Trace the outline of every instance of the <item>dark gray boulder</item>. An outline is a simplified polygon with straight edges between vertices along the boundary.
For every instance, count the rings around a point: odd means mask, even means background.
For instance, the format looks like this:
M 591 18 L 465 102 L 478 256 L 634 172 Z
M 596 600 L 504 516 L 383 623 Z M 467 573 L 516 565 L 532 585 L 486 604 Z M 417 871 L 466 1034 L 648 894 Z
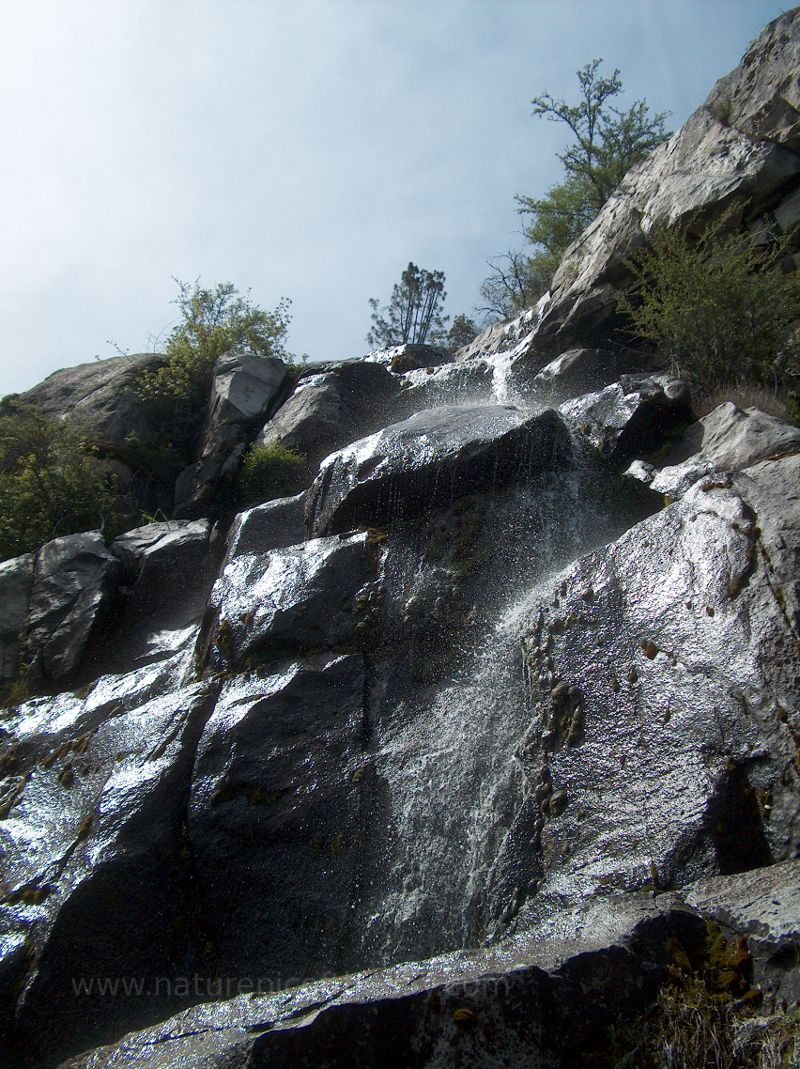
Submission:
M 300 452 L 306 459 L 309 475 L 313 476 L 323 458 L 349 442 L 373 432 L 388 422 L 391 403 L 399 389 L 398 378 L 379 364 L 361 361 L 343 364 L 337 368 L 320 374 L 307 374 L 299 382 L 293 394 L 263 428 L 256 440 L 257 445 L 277 443 Z
M 204 660 L 214 669 L 226 671 L 311 651 L 336 649 L 352 641 L 359 618 L 354 611 L 354 599 L 361 588 L 375 577 L 380 549 L 366 533 L 346 537 L 321 538 L 264 553 L 248 553 L 229 555 L 210 596 Z
M 207 547 L 210 533 L 210 522 L 206 519 L 194 520 L 179 520 L 156 522 L 132 529 L 119 536 L 111 545 L 111 551 L 122 563 L 126 579 L 135 583 L 151 568 L 163 561 L 169 561 L 174 568 L 185 554 L 189 555 L 198 547 Z
M 19 396 L 18 400 L 38 406 L 45 415 L 58 418 L 70 413 L 78 417 L 83 425 L 103 446 L 124 447 L 126 437 L 133 434 L 145 441 L 154 431 L 153 417 L 136 393 L 137 383 L 143 371 L 151 371 L 163 365 L 165 358 L 159 354 L 132 354 L 95 361 L 56 371 L 41 383 Z
M 436 505 L 449 504 L 458 497 L 524 480 L 535 473 L 555 468 L 568 450 L 569 435 L 562 420 L 552 410 L 533 417 L 511 406 L 481 405 L 466 407 L 445 407 L 424 411 L 356 443 L 326 459 L 309 493 L 306 524 L 312 536 L 340 532 L 363 526 L 382 526 L 418 516 Z
M 208 513 L 215 487 L 222 478 L 235 476 L 245 448 L 253 440 L 259 429 L 286 397 L 290 385 L 286 365 L 277 358 L 259 358 L 236 352 L 222 354 L 215 364 L 202 447 L 198 461 L 183 471 L 176 482 L 175 499 L 175 515 L 179 518 L 194 518 Z
M 466 401 L 472 402 L 497 400 L 493 393 L 495 369 L 484 360 L 477 359 L 433 368 L 426 368 L 408 372 L 402 377 L 403 387 L 399 400 L 402 409 L 410 414 L 416 411 L 441 405 L 454 404 Z
M 0 987 L 4 971 L 2 964 L 22 940 L 24 964 L 17 976 L 15 1037 L 4 1044 L 13 1065 L 28 1061 L 48 1065 L 90 1043 L 111 1039 L 136 1020 L 145 1023 L 172 1011 L 181 1002 L 156 986 L 157 977 L 173 976 L 201 960 L 202 940 L 194 914 L 193 867 L 183 828 L 194 749 L 216 692 L 205 685 L 164 693 L 164 675 L 149 671 L 100 682 L 86 699 L 71 695 L 31 701 L 3 723 L 2 802 L 0 832 L 3 896 L 0 911 Z M 142 988 L 114 996 L 94 985 L 140 977 Z
M 370 846 L 361 840 L 364 798 L 364 663 L 359 655 L 317 657 L 284 669 L 275 676 L 255 675 L 226 683 L 199 745 L 190 804 L 188 830 L 214 954 L 214 966 L 220 976 L 257 976 L 270 983 L 285 985 L 352 969 L 361 937 L 352 908 L 361 852 Z
M 796 701 L 798 592 L 795 572 L 800 543 L 800 455 L 762 463 L 730 478 L 696 485 L 679 501 L 633 527 L 616 542 L 579 560 L 532 595 L 525 656 L 530 679 L 531 724 L 519 751 L 540 809 L 535 832 L 543 875 L 527 907 L 537 917 L 565 899 L 636 887 L 674 888 L 700 877 L 738 872 L 796 856 L 800 843 L 800 786 L 794 766 L 798 725 Z
M 276 358 L 259 358 L 230 351 L 219 358 L 215 366 L 210 398 L 204 452 L 216 450 L 238 440 L 243 429 L 261 419 L 279 404 L 287 382 L 287 370 L 284 362 Z
M 121 565 L 121 581 L 101 634 L 95 638 L 87 655 L 94 676 L 114 671 L 124 672 L 148 661 L 172 657 L 181 650 L 189 652 L 194 645 L 205 610 L 209 593 L 217 575 L 222 546 L 211 544 L 211 525 L 207 519 L 153 523 L 128 531 L 113 542 L 110 549 Z
M 306 496 L 304 492 L 291 497 L 275 499 L 238 514 L 233 521 L 227 537 L 225 563 L 236 557 L 251 553 L 259 553 L 300 543 L 305 538 L 304 516 Z
M 632 350 L 614 349 L 581 348 L 567 351 L 545 366 L 533 379 L 533 386 L 540 398 L 551 400 L 563 400 L 581 394 L 599 390 L 618 381 L 623 375 L 643 371 L 648 361 L 647 356 Z
M 17 678 L 20 662 L 20 650 L 33 584 L 35 555 L 30 553 L 0 563 L 0 684 L 8 684 Z
M 764 459 L 800 449 L 800 429 L 753 407 L 743 410 L 731 402 L 724 402 L 707 415 L 689 426 L 660 461 L 659 468 L 637 462 L 628 473 L 643 481 L 654 491 L 675 498 L 702 479 L 716 472 L 741 470 Z
M 37 553 L 23 653 L 23 658 L 30 667 L 31 680 L 57 681 L 72 672 L 79 663 L 91 635 L 107 608 L 118 577 L 119 565 L 115 557 L 108 551 L 100 534 L 95 531 L 61 537 L 45 544 Z
M 679 131 L 627 174 L 595 219 L 567 251 L 553 280 L 551 297 L 536 332 L 536 344 L 566 347 L 575 344 L 588 344 L 612 330 L 618 295 L 632 281 L 624 262 L 656 226 L 686 224 L 696 229 L 725 209 L 732 208 L 748 223 L 784 203 L 800 182 L 796 83 L 800 45 L 800 11 L 793 9 L 770 23 L 749 49 L 739 66 L 717 83 L 703 106 L 693 113 Z
M 597 392 L 584 395 L 561 404 L 558 411 L 604 458 L 618 461 L 639 454 L 647 453 L 662 446 L 666 439 L 692 420 L 689 388 L 687 384 L 666 376 L 625 375 L 620 381 Z

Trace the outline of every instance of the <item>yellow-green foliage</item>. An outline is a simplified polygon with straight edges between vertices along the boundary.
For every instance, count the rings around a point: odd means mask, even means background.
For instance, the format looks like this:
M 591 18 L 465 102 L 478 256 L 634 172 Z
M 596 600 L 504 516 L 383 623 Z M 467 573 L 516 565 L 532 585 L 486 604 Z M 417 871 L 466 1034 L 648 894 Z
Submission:
M 50 539 L 58 536 L 107 526 L 116 521 L 116 499 L 102 461 L 94 452 L 87 437 L 73 420 L 48 418 L 37 407 L 13 401 L 4 404 L 0 422 L 0 558 L 4 559 L 34 550 Z
M 649 247 L 634 254 L 627 263 L 636 281 L 636 296 L 621 298 L 618 308 L 630 319 L 630 333 L 654 343 L 671 358 L 675 371 L 708 389 L 746 384 L 762 384 L 773 390 L 792 388 L 800 379 L 800 347 L 792 327 L 800 316 L 800 275 L 782 270 L 778 263 L 786 254 L 790 237 L 766 242 L 736 228 L 729 212 L 695 237 L 677 227 L 652 234 Z
M 729 994 L 715 991 L 709 981 L 695 976 L 663 989 L 653 1010 L 645 1021 L 639 1020 L 631 1027 L 616 1031 L 609 1064 L 615 1066 L 635 1066 L 639 1069 L 794 1069 L 800 1062 L 800 1011 L 781 1008 L 755 1008 L 746 1002 L 734 1000 Z
M 760 990 L 750 986 L 750 956 L 745 938 L 726 938 L 715 924 L 709 922 L 704 959 L 699 969 L 692 969 L 686 956 L 680 948 L 674 953 L 670 981 L 663 986 L 654 1005 L 641 1017 L 613 1030 L 607 1065 L 617 1068 L 635 1066 L 639 1069 L 795 1069 L 800 1063 L 800 1010 L 787 1008 L 786 1004 L 764 1004 Z
M 254 445 L 245 456 L 239 475 L 239 492 L 242 505 L 251 505 L 277 497 L 289 495 L 298 492 L 303 486 L 306 463 L 306 457 L 298 451 L 284 446 L 280 443 L 272 443 L 265 445 Z
M 175 302 L 182 318 L 169 335 L 166 346 L 166 361 L 165 366 L 143 372 L 139 388 L 142 397 L 156 401 L 170 399 L 185 403 L 189 411 L 205 402 L 214 363 L 226 351 L 233 350 L 260 357 L 287 357 L 284 343 L 290 319 L 288 300 L 282 299 L 273 311 L 266 311 L 252 303 L 248 293 L 242 296 L 231 283 L 220 283 L 213 289 L 201 288 L 197 280 L 191 285 L 176 279 L 180 292 Z

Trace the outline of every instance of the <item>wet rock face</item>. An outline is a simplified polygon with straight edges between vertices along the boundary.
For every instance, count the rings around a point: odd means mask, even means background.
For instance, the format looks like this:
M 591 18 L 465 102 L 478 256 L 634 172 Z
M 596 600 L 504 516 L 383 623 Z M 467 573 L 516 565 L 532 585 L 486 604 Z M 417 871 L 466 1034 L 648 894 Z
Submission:
M 225 564 L 232 558 L 248 553 L 262 552 L 300 543 L 305 537 L 304 518 L 306 495 L 305 491 L 292 497 L 275 499 L 236 515 L 228 533 Z
M 248 664 L 320 649 L 334 649 L 352 641 L 359 620 L 354 610 L 354 600 L 359 590 L 375 576 L 380 550 L 366 533 L 345 538 L 335 537 L 319 539 L 265 553 L 247 553 L 229 556 L 210 598 L 211 629 L 207 640 L 206 662 L 216 670 L 240 670 Z
M 499 353 L 514 350 L 527 352 L 533 340 L 538 314 L 536 309 L 528 309 L 512 320 L 493 324 L 480 333 L 471 343 L 458 351 L 455 358 L 457 362 L 465 362 L 490 357 Z
M 157 354 L 134 354 L 96 361 L 57 371 L 35 387 L 19 396 L 20 401 L 37 405 L 46 416 L 59 417 L 71 412 L 80 418 L 82 425 L 104 445 L 123 447 L 127 436 L 133 433 L 145 441 L 155 428 L 145 406 L 137 396 L 136 389 L 137 381 L 143 371 L 156 369 L 164 363 L 164 356 Z
M 669 434 L 692 420 L 689 391 L 686 384 L 665 376 L 630 375 L 596 393 L 587 394 L 563 403 L 558 410 L 606 459 L 620 459 L 649 452 L 659 447 Z
M 753 972 L 752 984 L 762 989 L 767 1004 L 776 1000 L 785 1000 L 789 1006 L 796 1006 L 800 995 L 800 973 L 796 967 L 800 950 L 800 861 L 790 861 L 725 878 L 714 877 L 698 881 L 682 892 L 681 896 L 688 906 L 713 921 L 729 939 L 745 933 Z
M 320 657 L 287 668 L 277 675 L 238 679 L 226 684 L 199 745 L 190 804 L 188 827 L 215 963 L 220 975 L 270 977 L 276 985 L 291 986 L 305 978 L 341 972 L 355 965 L 361 937 L 352 908 L 360 853 L 370 847 L 359 839 L 364 819 L 364 667 L 361 656 Z
M 399 399 L 400 406 L 412 412 L 442 404 L 453 404 L 480 398 L 497 400 L 494 391 L 494 368 L 484 360 L 477 359 L 435 368 L 425 368 L 406 373 L 403 377 L 403 389 Z
M 798 553 L 800 456 L 760 464 L 728 480 L 700 484 L 675 504 L 639 524 L 603 552 L 583 557 L 535 597 L 526 649 L 533 714 L 527 739 L 520 749 L 541 814 L 536 824 L 544 878 L 530 908 L 540 914 L 550 900 L 649 885 L 666 889 L 712 873 L 734 873 L 796 855 L 800 839 L 796 754 L 797 588 L 792 572 Z
M 468 494 L 522 481 L 537 472 L 553 470 L 569 451 L 569 435 L 562 421 L 551 411 L 531 418 L 512 406 L 484 405 L 469 407 L 444 407 L 419 413 L 327 458 L 309 493 L 306 518 L 309 531 L 314 535 L 351 530 L 359 526 L 381 526 L 418 515 L 421 511 Z
M 407 343 L 371 353 L 364 358 L 365 362 L 380 364 L 399 374 L 421 368 L 438 366 L 449 363 L 453 360 L 453 356 L 445 349 L 424 344 Z
M 624 375 L 642 370 L 648 357 L 634 351 L 584 348 L 569 350 L 550 362 L 533 379 L 533 386 L 539 396 L 549 399 L 562 399 L 601 389 L 618 381 Z
M 23 659 L 29 664 L 33 679 L 56 680 L 69 674 L 78 664 L 91 634 L 108 603 L 118 572 L 118 562 L 107 549 L 99 533 L 89 532 L 55 539 L 41 548 L 37 554 L 31 598 L 27 618 Z
M 547 366 L 534 310 L 485 332 L 452 363 L 434 364 L 431 352 L 382 353 L 363 363 L 309 369 L 286 405 L 282 367 L 228 355 L 218 366 L 202 457 L 180 483 L 189 513 L 232 473 L 258 430 L 315 456 L 375 424 L 376 431 L 329 456 L 309 493 L 260 505 L 237 517 L 226 535 L 204 518 L 148 525 L 123 535 L 107 551 L 97 534 L 73 535 L 0 567 L 0 644 L 4 676 L 31 660 L 44 688 L 90 685 L 5 710 L 0 718 L 0 1064 L 43 1068 L 94 1044 L 117 1044 L 76 1058 L 76 1067 L 429 1066 L 575 1065 L 599 1055 L 612 1025 L 638 1018 L 676 957 L 707 963 L 709 930 L 748 948 L 752 980 L 777 1000 L 798 998 L 800 806 L 798 687 L 800 516 L 799 432 L 758 412 L 725 405 L 692 425 L 685 388 L 663 375 L 622 373 L 629 355 L 574 349 Z M 795 11 L 772 25 L 743 65 L 676 137 L 633 175 L 583 241 L 587 262 L 560 280 L 542 337 L 560 340 L 605 316 L 625 278 L 620 264 L 653 222 L 699 209 L 699 223 L 725 200 L 752 197 L 747 213 L 773 209 L 780 227 L 797 214 L 792 95 L 780 35 L 800 19 Z M 462 401 L 376 429 L 425 397 L 434 402 Z M 564 396 L 561 411 L 529 412 L 504 402 Z M 136 979 L 119 999 L 73 981 Z
M 654 151 L 651 156 L 629 172 L 593 222 L 567 252 L 553 280 L 552 296 L 536 332 L 536 344 L 565 347 L 573 343 L 586 344 L 612 329 L 618 293 L 630 279 L 623 262 L 656 225 L 674 225 L 689 220 L 696 229 L 725 208 L 738 205 L 747 222 L 778 206 L 797 189 L 799 177 L 796 71 L 800 13 L 795 9 L 769 24 L 737 68 L 718 83 L 707 100 L 672 138 Z
M 124 679 L 102 681 L 84 700 L 72 695 L 31 701 L 2 725 L 2 818 L 0 822 L 3 897 L 0 906 L 0 987 L 17 984 L 16 1037 L 11 1064 L 21 1064 L 21 1056 L 50 1065 L 89 1040 L 103 1042 L 135 1020 L 148 1021 L 177 1003 L 154 992 L 151 981 L 185 967 L 191 932 L 184 922 L 192 912 L 191 866 L 182 832 L 193 754 L 213 694 L 203 685 L 154 697 L 168 677 L 151 669 Z M 148 977 L 149 990 L 117 1000 L 97 990 L 81 993 L 72 986 L 83 978 Z
M 208 596 L 217 574 L 222 546 L 211 546 L 211 523 L 206 519 L 191 521 L 176 520 L 150 524 L 128 531 L 113 542 L 110 549 L 121 565 L 121 580 L 112 609 L 102 630 L 87 653 L 89 671 L 94 675 L 115 671 L 126 671 L 148 661 L 168 658 L 194 644 L 206 607 Z
M 314 472 L 323 458 L 349 442 L 372 432 L 386 423 L 390 405 L 399 388 L 398 378 L 378 363 L 353 362 L 320 374 L 309 374 L 302 377 L 292 395 L 260 432 L 256 444 L 278 443 L 304 454 L 310 472 Z
M 83 1055 L 70 1063 L 71 1069 L 166 1069 L 177 1064 L 203 1065 L 207 1069 L 243 1069 L 250 1066 L 291 1066 L 370 1069 L 377 1065 L 400 1069 L 411 1065 L 426 1069 L 467 1065 L 483 1069 L 501 1069 L 507 1065 L 566 1066 L 583 1064 L 587 1047 L 599 1058 L 607 1054 L 611 1025 L 633 1020 L 652 999 L 670 964 L 669 946 L 693 954 L 707 933 L 702 918 L 676 901 L 653 902 L 645 896 L 632 896 L 598 904 L 572 915 L 558 914 L 558 925 L 546 943 L 529 935 L 511 939 L 506 946 L 458 953 L 324 981 L 278 995 L 244 996 L 214 1005 L 199 1006 L 159 1026 L 127 1037 L 124 1043 Z

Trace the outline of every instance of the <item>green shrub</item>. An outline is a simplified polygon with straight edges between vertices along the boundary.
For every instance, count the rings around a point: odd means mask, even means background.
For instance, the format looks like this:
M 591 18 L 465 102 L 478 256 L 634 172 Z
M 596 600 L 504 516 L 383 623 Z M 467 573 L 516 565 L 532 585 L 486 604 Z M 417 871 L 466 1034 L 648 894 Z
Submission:
M 800 317 L 800 278 L 795 272 L 784 272 L 778 263 L 786 254 L 789 237 L 765 244 L 747 232 L 731 230 L 731 213 L 727 213 L 696 237 L 676 228 L 654 232 L 649 247 L 634 254 L 627 262 L 636 282 L 635 297 L 622 297 L 617 308 L 630 319 L 629 333 L 652 342 L 670 358 L 675 372 L 709 390 L 724 386 L 764 385 L 774 392 L 790 391 L 800 378 L 800 348 L 793 326 Z
M 56 419 L 45 416 L 37 407 L 12 401 L 5 404 L 0 420 L 0 558 L 4 559 L 32 551 L 57 536 L 93 529 L 114 527 L 118 519 L 119 500 L 103 463 L 76 422 L 70 418 Z
M 144 398 L 154 400 L 170 399 L 180 401 L 189 410 L 205 404 L 215 361 L 226 351 L 233 350 L 262 358 L 271 357 L 288 358 L 284 345 L 290 319 L 288 300 L 282 299 L 273 311 L 267 311 L 252 303 L 248 293 L 242 297 L 231 283 L 220 283 L 213 289 L 201 288 L 197 280 L 191 285 L 176 279 L 180 293 L 175 301 L 182 318 L 169 335 L 165 349 L 166 361 L 163 367 L 143 372 L 140 384 L 140 393 Z
M 214 364 L 223 353 L 232 350 L 261 358 L 276 357 L 284 360 L 291 371 L 302 368 L 284 348 L 289 322 L 289 302 L 282 299 L 273 311 L 266 311 L 253 303 L 247 293 L 243 297 L 231 283 L 221 283 L 213 288 L 200 288 L 198 281 L 191 285 L 176 279 L 180 291 L 174 302 L 180 311 L 180 320 L 169 335 L 165 348 L 166 361 L 161 367 L 144 371 L 139 379 L 138 394 L 146 403 L 153 424 L 160 428 L 143 443 L 129 436 L 123 461 L 134 470 L 133 489 L 147 509 L 169 508 L 175 479 L 181 470 L 196 459 L 198 443 L 204 429 Z
M 306 458 L 301 452 L 284 446 L 280 443 L 272 443 L 265 445 L 256 445 L 251 448 L 244 458 L 240 471 L 238 484 L 240 503 L 244 506 L 254 505 L 267 500 L 296 493 L 302 489 L 305 481 L 306 467 Z

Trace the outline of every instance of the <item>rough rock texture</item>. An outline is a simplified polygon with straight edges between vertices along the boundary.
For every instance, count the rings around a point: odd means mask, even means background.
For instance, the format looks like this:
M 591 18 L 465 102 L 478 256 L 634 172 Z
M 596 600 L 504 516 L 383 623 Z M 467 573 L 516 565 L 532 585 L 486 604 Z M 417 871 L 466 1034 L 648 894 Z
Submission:
M 776 142 L 800 153 L 800 90 L 796 73 L 800 67 L 800 34 L 796 31 L 800 14 L 796 8 L 770 23 L 747 51 L 739 65 L 715 84 L 705 105 L 713 114 L 724 115 L 724 121 L 753 140 Z
M 263 553 L 229 554 L 211 594 L 209 611 L 212 621 L 208 658 L 211 665 L 218 670 L 242 669 L 249 659 L 340 647 L 352 638 L 358 619 L 353 610 L 353 600 L 361 587 L 374 577 L 379 551 L 366 533 L 346 538 L 333 536 Z
M 134 1020 L 152 1020 L 153 1013 L 168 1012 L 175 1000 L 149 993 L 117 1000 L 97 990 L 77 995 L 72 983 L 93 977 L 164 976 L 191 964 L 192 869 L 182 829 L 194 749 L 213 694 L 205 684 L 155 697 L 167 678 L 151 669 L 126 679 L 101 683 L 83 700 L 72 695 L 31 701 L 0 729 L 4 747 L 2 801 L 3 898 L 0 910 L 0 983 L 20 984 L 15 1049 L 18 1055 L 52 1064 L 91 1037 L 101 1043 Z
M 35 387 L 19 396 L 19 400 L 39 406 L 45 415 L 57 417 L 73 412 L 103 445 L 122 447 L 128 434 L 134 434 L 143 440 L 154 430 L 152 419 L 135 393 L 136 381 L 143 370 L 156 369 L 164 363 L 164 357 L 158 354 L 134 354 L 96 361 L 57 371 Z
M 389 407 L 399 388 L 398 378 L 378 363 L 354 362 L 320 374 L 304 376 L 290 398 L 264 427 L 257 439 L 258 444 L 280 443 L 305 455 L 310 473 L 315 473 L 321 459 L 350 442 L 371 433 L 389 421 Z
M 220 357 L 215 364 L 202 449 L 199 460 L 181 474 L 176 484 L 175 516 L 190 518 L 202 514 L 215 484 L 222 478 L 236 474 L 245 446 L 255 437 L 258 430 L 283 401 L 289 388 L 288 374 L 285 364 L 277 358 L 259 358 L 229 351 Z
M 352 888 L 358 874 L 358 853 L 347 847 L 363 817 L 363 701 L 365 670 L 361 655 L 320 656 L 302 664 L 295 663 L 273 676 L 260 674 L 226 683 L 199 745 L 189 810 L 188 831 L 219 975 L 302 979 L 346 971 L 356 963 L 361 939 L 351 905 Z
M 637 525 L 611 546 L 579 560 L 532 598 L 526 658 L 530 675 L 531 726 L 520 751 L 542 814 L 537 823 L 543 874 L 530 908 L 539 916 L 550 904 L 599 892 L 651 885 L 666 889 L 713 873 L 734 873 L 797 855 L 800 844 L 800 815 L 796 741 L 799 726 L 796 700 L 799 609 L 796 564 L 800 550 L 800 455 L 762 463 L 724 482 L 693 487 L 683 499 Z
M 33 586 L 27 618 L 23 660 L 30 666 L 31 679 L 57 680 L 69 674 L 78 664 L 93 630 L 107 607 L 118 573 L 118 562 L 107 549 L 99 533 L 88 532 L 58 538 L 46 544 L 37 552 Z
M 485 359 L 496 354 L 518 349 L 527 351 L 533 340 L 538 314 L 536 309 L 528 309 L 512 320 L 493 324 L 480 333 L 471 343 L 458 351 L 455 358 L 459 362 L 466 362 L 477 359 Z
M 3 711 L 0 721 L 0 1064 L 42 1069 L 104 1042 L 75 1065 L 255 1069 L 260 1066 L 581 1066 L 607 1063 L 609 1034 L 635 1035 L 661 981 L 678 966 L 719 978 L 732 956 L 737 998 L 767 1014 L 798 996 L 800 535 L 800 455 L 795 431 L 758 413 L 725 406 L 685 431 L 689 398 L 668 377 L 628 376 L 540 413 L 542 354 L 532 312 L 487 333 L 456 364 L 422 370 L 316 368 L 299 381 L 397 383 L 399 407 L 430 386 L 431 401 L 464 400 L 396 422 L 330 456 L 310 493 L 250 509 L 226 532 L 206 520 L 150 525 L 119 538 L 110 554 L 92 534 L 44 546 L 34 562 L 11 564 L 2 648 L 9 651 L 29 580 L 37 658 L 67 673 L 42 684 L 55 692 Z M 687 171 L 651 188 L 654 213 L 751 191 L 755 227 L 765 204 L 791 218 L 794 187 L 773 184 L 791 150 L 714 131 L 700 119 L 661 156 Z M 219 490 L 281 396 L 246 386 L 245 368 L 230 362 L 218 385 L 196 505 L 224 514 L 224 498 L 203 503 L 202 485 Z M 783 69 L 773 25 L 758 46 L 729 114 L 791 140 L 790 113 L 759 80 Z M 587 387 L 580 368 L 605 377 L 606 359 L 583 353 L 549 370 L 567 393 Z M 621 473 L 630 462 L 653 484 L 677 471 L 705 472 L 673 502 Z M 729 145 L 729 157 L 689 157 L 691 129 L 700 152 Z M 337 422 L 321 401 L 315 410 L 329 433 Z M 795 28 L 796 12 L 774 25 Z
M 315 535 L 351 530 L 360 525 L 380 526 L 419 514 L 422 509 L 472 493 L 522 480 L 537 471 L 552 470 L 565 455 L 568 439 L 566 428 L 553 411 L 530 417 L 512 406 L 481 405 L 472 407 L 445 407 L 424 411 L 356 443 L 326 459 L 310 491 L 307 508 L 308 530 Z
M 491 399 L 494 394 L 495 368 L 481 358 L 435 368 L 424 368 L 406 373 L 403 377 L 403 390 L 399 400 L 400 405 L 409 413 L 441 404 L 452 404 L 464 401 L 474 401 L 480 398 Z
M 115 540 L 110 549 L 122 564 L 122 583 L 100 639 L 92 645 L 91 662 L 95 672 L 124 671 L 152 660 L 171 657 L 180 650 L 192 647 L 197 636 L 212 585 L 216 578 L 222 547 L 210 545 L 211 525 L 207 519 L 193 521 L 177 520 L 150 524 L 129 531 Z
M 302 541 L 305 535 L 304 518 L 306 496 L 305 492 L 292 497 L 275 499 L 236 515 L 228 533 L 226 563 L 234 557 L 253 552 L 261 552 L 296 544 Z
M 767 458 L 800 449 L 800 430 L 753 407 L 743 410 L 731 402 L 724 402 L 707 415 L 690 425 L 661 460 L 659 471 L 652 465 L 638 461 L 629 473 L 646 483 L 654 491 L 676 497 L 701 479 L 715 472 L 741 470 Z
M 735 206 L 747 222 L 782 203 L 797 189 L 800 173 L 797 100 L 797 52 L 800 39 L 800 12 L 796 8 L 770 23 L 746 54 L 741 65 L 715 85 L 708 99 L 673 136 L 627 175 L 596 218 L 567 251 L 553 281 L 551 297 L 536 331 L 535 343 L 541 346 L 583 344 L 609 330 L 620 288 L 624 289 L 629 277 L 623 262 L 656 225 L 690 222 L 696 228 L 726 207 Z
M 791 909 L 797 892 L 798 862 L 792 862 L 743 877 L 718 878 L 695 885 L 682 897 L 630 895 L 592 903 L 572 914 L 556 913 L 547 931 L 516 936 L 501 946 L 327 980 L 277 995 L 268 990 L 194 1008 L 154 1028 L 129 1036 L 117 1046 L 90 1053 L 69 1063 L 71 1069 L 131 1069 L 145 1065 L 152 1069 L 186 1063 L 211 1069 L 236 1069 L 247 1066 L 370 1067 L 377 1065 L 438 1069 L 468 1065 L 486 1069 L 510 1065 L 565 1066 L 585 1064 L 587 1047 L 602 1058 L 612 1026 L 631 1021 L 647 1006 L 678 950 L 692 957 L 702 953 L 707 919 L 736 916 L 732 932 L 750 937 L 750 946 L 756 948 L 755 973 L 760 976 L 762 947 L 792 953 L 797 936 L 796 912 L 775 920 L 780 910 Z M 770 886 L 777 901 L 768 901 Z
M 33 583 L 35 555 L 30 553 L 0 563 L 0 684 L 6 684 L 17 678 L 20 662 L 21 635 L 25 624 Z
M 648 452 L 658 447 L 670 433 L 691 421 L 690 395 L 686 384 L 666 376 L 629 375 L 602 390 L 564 402 L 559 409 L 564 418 L 573 426 L 606 458 L 623 458 Z

